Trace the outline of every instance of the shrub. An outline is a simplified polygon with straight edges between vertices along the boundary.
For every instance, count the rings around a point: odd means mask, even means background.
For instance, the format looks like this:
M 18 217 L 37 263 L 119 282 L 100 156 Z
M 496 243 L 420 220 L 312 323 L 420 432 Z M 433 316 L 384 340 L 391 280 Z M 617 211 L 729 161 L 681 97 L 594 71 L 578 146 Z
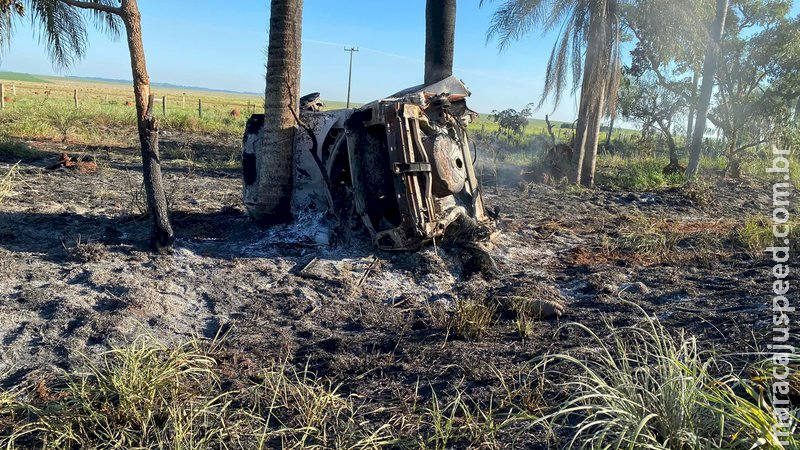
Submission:
M 710 204 L 714 198 L 713 186 L 706 181 L 699 179 L 695 180 L 688 180 L 681 188 L 681 192 L 684 197 L 695 205 L 700 206 L 705 206 Z
M 50 108 L 45 114 L 45 118 L 52 128 L 58 132 L 63 143 L 69 142 L 70 134 L 74 131 L 78 131 L 86 128 L 88 121 L 87 117 L 83 111 L 73 108 Z
M 628 191 L 644 191 L 666 187 L 673 187 L 682 185 L 685 181 L 683 174 L 675 174 L 665 175 L 663 169 L 669 162 L 664 158 L 623 158 L 616 156 L 602 158 L 598 163 L 597 184 Z

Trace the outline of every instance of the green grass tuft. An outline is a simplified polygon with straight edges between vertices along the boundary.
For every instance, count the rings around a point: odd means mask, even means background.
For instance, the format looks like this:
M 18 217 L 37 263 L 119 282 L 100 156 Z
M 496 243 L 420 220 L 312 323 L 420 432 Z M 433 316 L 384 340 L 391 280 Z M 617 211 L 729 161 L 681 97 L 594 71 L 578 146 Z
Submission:
M 685 181 L 683 174 L 672 174 L 666 175 L 663 170 L 667 165 L 669 161 L 662 158 L 644 158 L 638 157 L 624 158 L 617 156 L 601 157 L 598 163 L 597 184 L 626 191 L 645 191 L 667 187 L 676 187 L 682 185 Z
M 774 222 L 772 220 L 762 216 L 747 218 L 742 227 L 738 230 L 737 235 L 739 242 L 751 256 L 756 257 L 763 256 L 765 248 L 772 246 L 784 246 L 775 236 L 773 229 Z M 789 229 L 789 235 L 784 239 L 789 239 L 793 251 L 797 251 L 800 244 L 800 220 L 795 219 L 791 219 L 785 224 Z
M 697 340 L 683 336 L 673 337 L 659 322 L 640 308 L 636 307 L 644 325 L 619 328 L 609 324 L 603 338 L 579 323 L 566 326 L 585 331 L 596 350 L 580 355 L 560 354 L 545 357 L 540 366 L 566 381 L 559 383 L 560 390 L 568 393 L 568 399 L 544 419 L 571 428 L 571 438 L 567 448 L 596 449 L 626 448 L 635 449 L 675 450 L 780 448 L 773 445 L 771 410 L 765 406 L 756 389 L 747 392 L 756 399 L 739 396 L 731 386 L 749 384 L 743 377 L 730 373 L 722 379 L 715 376 L 723 367 L 712 354 L 699 351 Z M 752 446 L 760 441 L 764 446 Z

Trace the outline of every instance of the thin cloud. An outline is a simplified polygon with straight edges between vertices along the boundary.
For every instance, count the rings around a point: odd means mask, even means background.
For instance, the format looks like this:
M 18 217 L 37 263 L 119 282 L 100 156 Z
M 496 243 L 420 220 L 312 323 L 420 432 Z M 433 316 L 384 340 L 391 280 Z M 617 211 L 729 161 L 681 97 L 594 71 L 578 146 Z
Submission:
M 366 47 L 355 46 L 361 51 L 367 52 L 384 56 L 416 63 L 423 64 L 423 60 L 402 55 L 383 51 Z M 311 39 L 302 40 L 306 43 L 316 44 L 321 45 L 334 47 L 349 48 L 351 44 L 340 43 Z
M 455 68 L 456 74 L 466 74 L 490 79 L 503 82 L 508 82 L 516 84 L 529 84 L 532 80 L 528 79 L 510 77 L 489 71 L 476 69 L 460 68 Z M 394 53 L 384 51 L 367 47 L 359 47 L 359 50 L 421 65 L 424 65 L 424 60 Z M 311 39 L 303 39 L 305 43 L 344 48 L 352 46 L 349 44 Z

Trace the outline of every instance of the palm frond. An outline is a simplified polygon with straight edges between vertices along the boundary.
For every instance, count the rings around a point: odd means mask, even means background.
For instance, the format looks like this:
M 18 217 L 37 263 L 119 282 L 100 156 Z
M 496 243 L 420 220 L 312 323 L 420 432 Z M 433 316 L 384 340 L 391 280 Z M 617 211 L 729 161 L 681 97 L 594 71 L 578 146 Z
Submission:
M 564 32 L 560 34 L 559 38 L 553 48 L 548 61 L 544 86 L 544 89 L 537 107 L 541 107 L 548 97 L 553 96 L 556 105 L 560 102 L 563 89 L 566 83 L 566 77 L 567 59 L 570 54 L 570 49 L 575 42 L 573 41 L 572 22 L 566 24 Z
M 491 24 L 487 34 L 487 42 L 494 38 L 498 39 L 500 48 L 504 49 L 513 42 L 528 34 L 533 28 L 546 22 L 547 14 L 553 7 L 552 3 L 560 3 L 560 0 L 505 0 L 493 14 Z M 482 0 L 481 5 L 488 2 L 492 0 Z
M 113 39 L 118 39 L 123 29 L 123 25 L 119 16 L 116 14 L 94 9 L 90 10 L 90 12 L 93 17 L 97 29 L 103 32 Z M 89 0 L 88 3 L 117 8 L 121 6 L 121 0 Z
M 593 17 L 599 14 L 608 44 L 602 51 L 604 60 L 602 70 L 590 80 L 590 84 L 606 90 L 607 103 L 613 108 L 616 104 L 616 89 L 619 79 L 621 31 L 619 6 L 627 0 L 502 0 L 493 14 L 491 24 L 487 36 L 487 41 L 497 39 L 499 48 L 503 50 L 513 42 L 538 29 L 543 35 L 556 29 L 557 37 L 549 58 L 543 93 L 538 103 L 540 108 L 547 99 L 552 97 L 556 106 L 560 102 L 567 84 L 571 80 L 571 92 L 573 96 L 581 87 L 581 81 L 584 76 L 584 58 L 589 40 L 596 38 L 589 36 L 589 24 Z M 480 5 L 491 4 L 494 0 L 481 0 Z
M 84 56 L 88 38 L 83 17 L 78 10 L 65 4 L 59 0 L 27 0 L 30 12 L 30 18 L 37 32 L 40 43 L 45 44 L 52 61 L 59 67 L 68 68 L 77 60 Z
M 15 16 L 24 17 L 25 10 L 24 5 L 18 0 L 0 0 L 0 51 L 7 49 L 10 44 L 11 35 L 13 34 L 14 20 Z
M 0 49 L 8 46 L 13 33 L 14 15 L 22 16 L 25 10 L 29 11 L 29 17 L 40 43 L 44 44 L 53 63 L 60 68 L 68 68 L 84 56 L 88 41 L 84 13 L 91 15 L 97 28 L 113 39 L 118 38 L 123 30 L 123 24 L 119 16 L 109 8 L 119 8 L 122 0 L 84 0 L 75 5 L 63 0 L 0 0 Z

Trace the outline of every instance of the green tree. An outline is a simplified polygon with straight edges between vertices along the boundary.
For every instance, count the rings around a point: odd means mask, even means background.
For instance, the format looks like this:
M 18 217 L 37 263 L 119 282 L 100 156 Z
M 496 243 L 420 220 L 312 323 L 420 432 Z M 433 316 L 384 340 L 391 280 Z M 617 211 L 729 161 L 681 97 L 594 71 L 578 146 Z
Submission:
M 736 177 L 740 172 L 740 165 L 748 150 L 774 139 L 784 129 L 784 125 L 791 122 L 793 104 L 800 92 L 800 83 L 797 74 L 797 65 L 800 60 L 800 19 L 790 20 L 786 16 L 791 5 L 789 1 L 762 1 L 744 0 L 733 5 L 726 34 L 723 40 L 715 96 L 715 104 L 709 115 L 709 119 L 724 135 L 728 166 L 726 174 Z
M 256 191 L 254 196 L 256 200 L 246 202 L 247 211 L 258 223 L 269 224 L 291 221 L 291 199 L 293 187 L 293 153 L 295 133 L 298 125 L 295 114 L 298 107 L 301 63 L 302 18 L 303 0 L 272 0 L 270 22 L 265 97 L 265 109 L 263 139 L 260 151 L 256 154 L 257 180 L 253 187 Z
M 501 111 L 494 110 L 488 118 L 498 124 L 498 134 L 506 133 L 507 136 L 513 134 L 522 136 L 532 115 L 532 105 L 529 105 L 521 111 L 518 111 L 514 109 L 508 109 Z
M 659 132 L 664 136 L 669 150 L 670 162 L 669 169 L 674 172 L 680 167 L 678 157 L 678 148 L 675 137 L 675 128 L 676 122 L 681 116 L 681 112 L 686 110 L 686 103 L 684 98 L 672 91 L 661 86 L 652 74 L 648 73 L 638 76 L 627 73 L 621 84 L 619 99 L 619 111 L 622 117 L 630 121 L 642 124 L 644 128 L 656 127 Z
M 696 114 L 691 144 L 689 150 L 689 161 L 686 172 L 686 177 L 693 178 L 698 173 L 703 140 L 707 127 L 707 120 L 714 88 L 716 74 L 719 62 L 721 43 L 724 31 L 729 5 L 729 0 L 716 0 L 715 17 L 710 27 L 704 59 L 701 84 L 696 106 Z
M 711 21 L 712 13 L 709 0 L 640 0 L 633 4 L 627 4 L 622 16 L 626 28 L 636 40 L 636 46 L 631 52 L 631 60 L 628 73 L 637 77 L 649 72 L 661 87 L 684 98 L 686 106 L 685 117 L 687 121 L 686 129 L 687 133 L 686 142 L 690 142 L 694 126 L 697 100 L 704 53 L 708 35 L 705 24 Z
M 622 39 L 620 20 L 620 0 L 504 0 L 493 15 L 492 24 L 488 32 L 488 38 L 498 37 L 501 50 L 538 27 L 544 33 L 557 29 L 561 30 L 549 58 L 544 90 L 539 103 L 539 107 L 551 96 L 557 105 L 562 98 L 568 77 L 572 80 L 571 94 L 580 93 L 580 99 L 573 162 L 572 180 L 587 186 L 593 186 L 602 117 L 609 113 L 614 114 L 620 75 L 620 46 Z M 488 3 L 492 0 L 482 0 L 481 4 Z
M 141 17 L 136 0 L 0 0 L 0 14 L 2 14 L 0 39 L 4 39 L 5 44 L 9 43 L 12 15 L 29 14 L 33 23 L 39 30 L 55 65 L 64 68 L 68 67 L 77 59 L 83 57 L 88 42 L 83 11 L 90 13 L 95 20 L 97 26 L 113 38 L 118 38 L 124 30 L 129 50 L 137 115 L 138 136 L 140 140 L 144 182 L 149 214 L 152 223 L 151 244 L 156 250 L 172 246 L 174 236 L 169 219 L 159 160 L 157 124 L 151 113 L 152 104 L 150 85 L 142 39 Z

